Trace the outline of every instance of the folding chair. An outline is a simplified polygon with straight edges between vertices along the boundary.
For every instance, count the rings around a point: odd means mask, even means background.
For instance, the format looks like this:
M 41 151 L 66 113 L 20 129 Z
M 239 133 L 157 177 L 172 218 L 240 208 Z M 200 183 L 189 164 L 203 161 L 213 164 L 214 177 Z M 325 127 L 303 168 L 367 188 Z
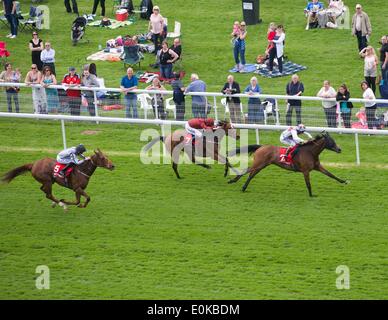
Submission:
M 128 66 L 132 66 L 131 67 L 137 64 L 139 65 L 139 69 L 140 67 L 140 63 L 144 58 L 143 54 L 140 52 L 139 47 L 140 49 L 139 45 L 135 45 L 133 46 L 124 46 L 124 55 L 123 60 L 124 64 L 124 68 L 127 68 Z
M 167 34 L 167 38 L 177 38 L 181 36 L 181 23 L 177 21 L 175 21 L 174 30 L 173 32 L 168 32 Z

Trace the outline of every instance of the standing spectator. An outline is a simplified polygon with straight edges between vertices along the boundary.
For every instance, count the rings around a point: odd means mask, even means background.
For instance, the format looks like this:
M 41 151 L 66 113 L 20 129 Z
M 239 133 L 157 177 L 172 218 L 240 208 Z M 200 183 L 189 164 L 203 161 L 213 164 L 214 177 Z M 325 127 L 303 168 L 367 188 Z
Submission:
M 70 5 L 70 0 L 64 0 L 64 2 L 66 9 L 67 13 L 71 13 L 72 11 L 72 9 Z M 72 2 L 73 9 L 73 13 L 78 14 L 79 14 L 78 10 L 77 1 L 75 0 L 71 0 Z
M 174 74 L 174 79 L 171 84 L 173 91 L 173 100 L 175 104 L 176 108 L 176 120 L 181 121 L 185 120 L 184 119 L 185 113 L 185 98 L 184 93 L 185 89 L 183 84 L 181 80 L 180 81 L 180 76 L 179 72 Z
M 101 16 L 105 17 L 105 0 L 94 0 L 93 8 L 92 13 L 93 15 L 96 14 L 97 9 L 99 2 L 101 6 Z
M 384 84 L 387 84 L 388 82 L 388 35 L 384 35 L 381 39 L 381 48 L 379 49 L 380 53 L 381 71 L 381 78 L 384 82 Z
M 226 99 L 229 109 L 230 114 L 231 122 L 236 123 L 241 123 L 241 110 L 240 105 L 241 101 L 239 97 L 231 97 L 227 96 Z M 227 81 L 224 86 L 221 92 L 228 95 L 238 94 L 242 91 L 240 91 L 240 87 L 238 83 L 234 81 L 234 77 L 230 74 L 227 78 Z
M 81 86 L 86 87 L 99 87 L 99 84 L 97 80 L 97 77 L 89 72 L 89 66 L 83 70 L 83 73 L 81 77 Z M 94 102 L 95 104 L 94 97 L 94 91 L 86 90 L 82 90 L 81 94 L 86 100 L 88 105 L 88 109 L 90 116 L 95 116 L 95 107 Z
M 334 101 L 323 100 L 322 103 L 326 117 L 328 127 L 335 128 L 336 126 L 336 117 L 337 103 Z M 317 94 L 317 96 L 324 99 L 334 98 L 338 95 L 337 94 L 334 88 L 330 86 L 330 82 L 326 79 L 323 83 L 323 86 Z
M 5 18 L 6 18 L 10 26 L 10 30 L 12 32 L 5 37 L 12 39 L 16 38 L 18 29 L 17 5 L 17 1 L 11 0 L 3 0 L 3 5 Z
M 158 6 L 154 6 L 153 8 L 153 12 L 150 17 L 149 28 L 149 30 L 152 34 L 152 42 L 154 43 L 155 49 L 154 54 L 155 52 L 155 56 L 160 48 L 160 44 L 163 38 L 163 34 L 164 22 L 163 16 L 160 14 L 160 10 Z
M 47 114 L 47 99 L 45 94 L 45 90 L 41 87 L 37 87 L 35 85 L 32 89 L 32 97 L 35 113 L 42 114 Z M 32 64 L 31 69 L 27 74 L 25 79 L 25 83 L 29 85 L 36 84 L 40 84 L 41 82 L 41 73 L 37 68 L 36 64 Z
M 264 112 L 263 107 L 259 98 L 250 97 L 248 100 L 248 123 L 252 123 L 251 124 L 263 122 L 264 118 Z M 250 84 L 246 87 L 245 92 L 250 95 L 259 94 L 261 93 L 261 89 L 258 84 L 257 78 L 253 76 L 250 80 Z
M 371 129 L 376 128 L 376 102 L 366 102 L 364 103 L 365 107 L 365 111 L 367 120 L 368 129 Z M 361 84 L 361 88 L 363 91 L 363 99 L 375 100 L 376 98 L 373 92 L 369 87 L 367 81 L 362 81 Z
M 52 73 L 50 67 L 46 66 L 43 70 L 40 84 L 45 88 L 45 90 L 47 101 L 47 105 L 48 113 L 57 113 L 59 108 L 59 100 L 58 93 L 57 89 L 53 88 L 49 88 L 49 86 L 53 85 L 57 85 L 57 81 L 55 76 Z
M 296 121 L 298 125 L 302 123 L 301 118 L 301 108 L 302 104 L 301 100 L 291 100 L 289 99 L 287 103 L 286 122 L 287 127 L 292 125 L 292 112 L 295 108 L 296 116 Z M 297 74 L 293 74 L 291 78 L 291 82 L 288 83 L 286 87 L 286 91 L 287 95 L 294 96 L 301 96 L 304 91 L 304 87 L 303 83 L 299 81 L 299 77 Z
M 172 72 L 173 64 L 179 57 L 174 51 L 168 48 L 168 43 L 164 40 L 162 43 L 162 48 L 160 51 L 160 75 L 162 79 L 171 79 L 172 77 Z
M 157 118 L 162 120 L 166 120 L 167 114 L 164 109 L 164 100 L 162 94 L 158 93 L 153 95 L 152 102 L 153 109 L 155 117 L 157 112 Z M 162 91 L 166 90 L 162 84 L 161 83 L 158 77 L 154 77 L 152 81 L 152 84 L 147 87 L 146 86 L 146 90 L 155 90 Z
M 70 88 L 78 86 L 80 86 L 81 80 L 79 76 L 76 72 L 76 71 L 75 67 L 70 67 L 69 69 L 69 73 L 67 73 L 64 77 L 62 81 L 62 83 L 66 88 L 67 86 L 66 92 L 68 104 L 70 108 L 70 111 L 71 115 L 75 116 L 80 115 L 81 97 L 81 91 L 79 90 L 70 89 Z
M 278 25 L 276 29 L 276 34 L 273 40 L 272 40 L 274 44 L 275 42 L 276 51 L 276 55 L 278 63 L 278 68 L 280 73 L 282 74 L 283 72 L 283 62 L 284 48 L 285 34 L 284 29 L 282 25 Z
M 243 20 L 240 24 L 240 30 L 235 41 L 234 42 L 234 57 L 236 65 L 236 68 L 238 72 L 243 73 L 246 71 L 244 70 L 246 61 L 245 58 L 246 43 L 245 40 L 247 35 L 246 24 Z
M 20 82 L 21 75 L 19 72 L 12 70 L 12 65 L 9 63 L 5 63 L 5 70 L 1 72 L 0 77 L 0 82 L 6 82 L 10 83 L 13 82 L 17 83 Z M 21 89 L 18 87 L 5 87 L 7 102 L 8 108 L 8 112 L 12 113 L 12 99 L 15 105 L 15 109 L 16 113 L 19 113 L 19 106 L 18 93 Z
M 356 12 L 353 16 L 352 21 L 352 34 L 353 36 L 357 36 L 358 41 L 358 45 L 359 51 L 360 51 L 366 47 L 367 47 L 367 37 L 371 36 L 372 29 L 370 21 L 368 15 L 364 12 L 362 11 L 362 7 L 359 3 L 356 6 Z
M 369 46 L 361 50 L 360 54 L 364 59 L 364 75 L 365 79 L 367 82 L 369 87 L 372 89 L 373 93 L 377 92 L 376 91 L 376 84 L 377 72 L 378 58 L 373 47 Z
M 32 34 L 32 38 L 29 43 L 29 48 L 31 52 L 32 58 L 32 64 L 36 64 L 39 71 L 42 71 L 43 67 L 43 64 L 40 57 L 41 53 L 44 49 L 43 45 L 43 41 L 38 37 L 38 34 L 35 30 Z
M 267 34 L 268 45 L 265 52 L 269 59 L 269 64 L 268 66 L 269 70 L 269 74 L 271 75 L 273 70 L 273 63 L 274 59 L 276 56 L 276 47 L 273 41 L 276 35 L 276 27 L 275 23 L 270 23 Z
M 182 52 L 182 48 L 181 43 L 179 38 L 175 38 L 173 42 L 173 45 L 169 48 L 172 50 L 178 55 L 178 59 L 176 60 L 181 59 Z
M 339 88 L 336 97 L 336 99 L 339 103 L 341 117 L 343 121 L 345 128 L 351 128 L 351 110 L 353 107 L 353 103 L 348 101 L 350 97 L 350 93 L 347 88 L 346 84 L 342 84 Z
M 136 90 L 138 85 L 138 81 L 137 77 L 133 74 L 133 69 L 128 67 L 127 72 L 127 76 L 124 76 L 121 81 L 120 87 L 122 91 L 125 95 L 126 111 L 126 117 L 128 118 L 132 118 L 131 109 L 132 107 L 133 113 L 133 118 L 138 118 L 137 103 L 137 94 L 130 91 Z
M 48 66 L 49 66 L 53 74 L 56 75 L 55 68 L 55 50 L 51 48 L 51 44 L 48 42 L 45 43 L 45 48 L 41 52 L 40 58 L 43 64 L 43 67 Z
M 207 100 L 205 96 L 192 95 L 192 110 L 193 118 L 206 118 L 207 116 L 206 108 L 207 104 Z M 190 78 L 191 82 L 187 87 L 185 91 L 185 93 L 196 92 L 206 92 L 206 83 L 199 79 L 199 78 L 197 74 L 193 73 Z
M 89 68 L 89 73 L 95 75 L 97 77 L 98 77 L 96 68 L 97 68 L 95 63 L 90 63 Z
M 382 46 L 380 49 L 380 53 L 381 71 L 382 79 L 383 79 L 385 84 L 388 84 L 388 36 L 386 35 L 381 38 L 381 42 Z

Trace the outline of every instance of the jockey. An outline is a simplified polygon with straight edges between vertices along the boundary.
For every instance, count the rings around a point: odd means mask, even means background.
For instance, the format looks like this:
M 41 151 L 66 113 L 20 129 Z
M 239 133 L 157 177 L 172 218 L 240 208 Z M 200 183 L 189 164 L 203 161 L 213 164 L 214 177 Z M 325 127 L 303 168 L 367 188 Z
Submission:
M 197 138 L 202 138 L 204 132 L 207 131 L 212 131 L 220 127 L 221 123 L 222 122 L 209 118 L 204 119 L 202 118 L 194 118 L 186 122 L 185 128 L 187 132 L 191 134 L 194 140 Z
M 301 144 L 305 142 L 304 140 L 299 137 L 300 134 L 304 134 L 308 136 L 311 140 L 312 138 L 311 134 L 306 131 L 306 127 L 302 124 L 300 124 L 295 127 L 290 127 L 281 133 L 280 137 L 280 141 L 284 144 L 289 145 L 289 147 L 286 152 L 286 156 L 288 156 L 289 150 L 294 146 L 297 144 Z
M 84 160 L 88 159 L 82 154 L 87 151 L 83 144 L 79 144 L 78 146 L 69 148 L 62 151 L 57 155 L 57 162 L 62 164 L 66 164 L 66 165 L 58 174 L 63 177 L 65 176 L 65 173 L 68 168 L 74 164 L 76 165 L 81 164 Z M 82 160 L 78 160 L 78 156 L 82 158 Z

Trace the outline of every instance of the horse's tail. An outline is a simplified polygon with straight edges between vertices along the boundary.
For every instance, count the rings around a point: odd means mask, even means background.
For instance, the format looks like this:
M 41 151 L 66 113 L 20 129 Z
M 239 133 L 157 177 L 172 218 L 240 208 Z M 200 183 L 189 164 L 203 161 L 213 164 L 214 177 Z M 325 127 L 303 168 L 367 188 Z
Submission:
M 2 182 L 6 182 L 7 183 L 11 182 L 14 178 L 22 174 L 27 171 L 31 171 L 33 164 L 34 163 L 29 163 L 11 170 L 4 175 L 1 179 Z
M 247 153 L 251 154 L 261 147 L 261 145 L 253 144 L 254 145 L 250 145 L 238 148 L 229 152 L 228 151 L 228 156 L 235 156 L 236 154 Z
M 165 142 L 165 138 L 164 136 L 161 136 L 157 137 L 151 140 L 143 149 L 144 152 L 146 152 L 155 144 L 160 141 L 163 142 Z

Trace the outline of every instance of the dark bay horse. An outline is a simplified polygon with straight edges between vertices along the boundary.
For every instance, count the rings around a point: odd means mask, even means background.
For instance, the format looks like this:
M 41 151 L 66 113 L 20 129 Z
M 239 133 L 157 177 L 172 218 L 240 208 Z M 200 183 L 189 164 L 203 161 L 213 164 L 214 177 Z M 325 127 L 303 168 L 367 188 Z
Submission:
M 154 144 L 160 141 L 164 142 L 167 152 L 171 155 L 172 163 L 172 167 L 178 179 L 181 178 L 178 171 L 178 167 L 181 151 L 184 151 L 188 156 L 192 163 L 196 164 L 210 170 L 210 165 L 197 162 L 195 157 L 202 157 L 206 158 L 209 157 L 225 165 L 224 177 L 227 176 L 229 168 L 236 172 L 238 174 L 237 170 L 233 168 L 229 162 L 228 158 L 220 154 L 220 150 L 221 142 L 225 135 L 229 136 L 237 140 L 239 139 L 239 135 L 230 122 L 226 121 L 220 121 L 220 128 L 209 134 L 204 134 L 203 139 L 197 139 L 197 144 L 194 145 L 185 143 L 184 139 L 187 134 L 186 130 L 177 130 L 165 137 L 163 136 L 157 137 L 152 140 L 143 148 L 143 152 L 147 152 Z
M 300 172 L 304 175 L 305 182 L 311 198 L 312 196 L 310 177 L 309 175 L 312 170 L 316 170 L 341 183 L 346 184 L 349 182 L 348 181 L 340 179 L 328 171 L 320 164 L 319 157 L 320 153 L 325 149 L 333 151 L 337 153 L 341 153 L 341 148 L 337 145 L 332 137 L 327 132 L 323 132 L 316 136 L 315 139 L 308 141 L 299 147 L 298 151 L 293 158 L 294 167 L 280 161 L 279 152 L 280 154 L 280 147 L 271 145 L 251 145 L 245 148 L 247 152 L 254 152 L 253 164 L 250 168 L 246 169 L 244 173 L 228 181 L 228 183 L 235 183 L 244 175 L 249 173 L 249 176 L 241 191 L 245 191 L 249 184 L 256 174 L 269 165 L 273 164 L 285 169 Z M 231 155 L 241 153 L 243 148 L 239 148 L 229 153 Z
M 53 208 L 58 204 L 63 207 L 66 212 L 67 208 L 67 205 L 76 205 L 81 208 L 85 208 L 90 201 L 90 197 L 85 191 L 90 179 L 97 167 L 105 168 L 111 170 L 115 169 L 113 164 L 98 148 L 91 157 L 73 168 L 73 170 L 67 178 L 67 184 L 64 178 L 58 177 L 53 178 L 53 172 L 56 161 L 50 158 L 44 158 L 33 163 L 29 163 L 11 170 L 4 175 L 1 180 L 8 183 L 12 181 L 16 177 L 30 170 L 32 175 L 42 185 L 40 189 L 45 193 L 47 198 L 53 201 Z M 63 199 L 60 200 L 56 199 L 52 193 L 52 185 L 55 183 L 73 190 L 76 195 L 76 201 L 67 201 Z M 86 199 L 85 203 L 81 205 L 81 196 L 85 197 Z

